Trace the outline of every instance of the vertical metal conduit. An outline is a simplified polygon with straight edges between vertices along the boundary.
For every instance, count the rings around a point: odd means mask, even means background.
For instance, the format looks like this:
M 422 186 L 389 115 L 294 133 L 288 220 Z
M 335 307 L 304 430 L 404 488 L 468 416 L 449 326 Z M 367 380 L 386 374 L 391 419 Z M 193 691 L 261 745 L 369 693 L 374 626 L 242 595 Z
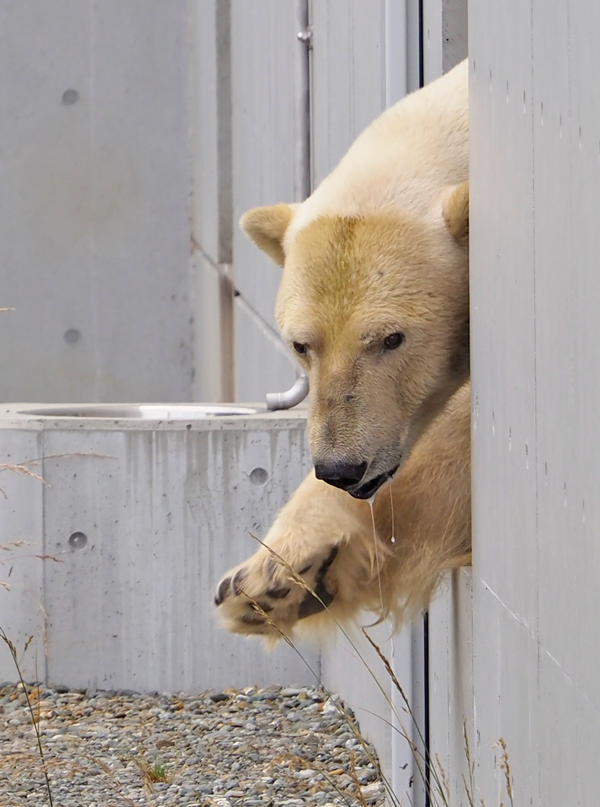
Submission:
M 297 0 L 296 7 L 297 33 L 294 49 L 295 134 L 294 163 L 294 202 L 301 202 L 309 196 L 311 189 L 310 143 L 310 53 L 312 33 L 309 22 L 309 0 Z M 299 372 L 296 381 L 290 390 L 279 393 L 268 393 L 266 397 L 268 410 L 272 410 L 292 408 L 308 396 L 308 380 L 306 374 Z
M 297 0 L 296 11 L 298 28 L 297 39 L 294 48 L 295 57 L 294 64 L 294 76 L 296 107 L 296 129 L 294 180 L 294 201 L 300 202 L 307 198 L 311 191 L 310 150 L 310 53 L 312 32 L 309 19 L 309 0 Z

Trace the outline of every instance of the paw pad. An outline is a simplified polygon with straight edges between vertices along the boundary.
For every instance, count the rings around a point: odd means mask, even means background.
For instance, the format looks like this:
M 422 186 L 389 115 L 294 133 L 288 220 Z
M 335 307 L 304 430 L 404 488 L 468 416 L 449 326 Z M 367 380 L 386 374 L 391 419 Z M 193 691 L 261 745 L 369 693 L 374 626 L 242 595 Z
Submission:
M 325 583 L 325 577 L 330 567 L 334 561 L 338 553 L 338 547 L 333 547 L 329 555 L 321 565 L 317 574 L 313 588 L 313 592 L 307 592 L 300 604 L 298 612 L 298 618 L 302 619 L 322 611 L 332 603 L 336 595 L 328 590 Z
M 231 572 L 218 583 L 214 601 L 226 621 L 226 625 L 235 632 L 250 634 L 266 634 L 291 627 L 300 620 L 321 612 L 333 602 L 336 594 L 334 582 L 326 579 L 338 553 L 338 546 L 324 550 L 329 553 L 323 560 L 316 560 L 314 556 L 303 564 L 296 573 L 302 580 L 293 580 L 289 568 L 273 556 L 265 558 L 263 553 L 258 553 L 241 567 Z

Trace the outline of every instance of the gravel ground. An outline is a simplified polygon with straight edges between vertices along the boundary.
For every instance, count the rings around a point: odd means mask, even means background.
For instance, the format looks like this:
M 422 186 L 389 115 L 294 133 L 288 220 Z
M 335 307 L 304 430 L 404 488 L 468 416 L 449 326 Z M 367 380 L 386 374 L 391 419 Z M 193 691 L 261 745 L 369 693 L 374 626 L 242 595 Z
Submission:
M 144 695 L 128 691 L 110 692 L 60 691 L 33 686 L 30 693 L 46 759 L 54 807 L 109 807 L 163 805 L 177 807 L 272 807 L 384 805 L 384 793 L 374 749 L 358 736 L 351 711 L 316 688 L 250 688 L 192 695 Z M 49 806 L 36 738 L 22 685 L 0 684 L 0 806 L 7 807 L 27 805 L 35 807 Z

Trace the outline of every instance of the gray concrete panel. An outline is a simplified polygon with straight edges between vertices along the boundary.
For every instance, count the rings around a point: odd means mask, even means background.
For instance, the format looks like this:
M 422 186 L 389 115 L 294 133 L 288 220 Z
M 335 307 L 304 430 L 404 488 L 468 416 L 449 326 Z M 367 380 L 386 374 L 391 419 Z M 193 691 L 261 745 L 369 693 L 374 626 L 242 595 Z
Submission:
M 380 755 L 383 772 L 399 797 L 414 797 L 415 784 L 411 781 L 412 777 L 419 778 L 419 773 L 414 763 L 414 755 L 406 737 L 416 740 L 413 724 L 405 703 L 397 691 L 379 656 L 357 628 L 335 634 L 325 645 L 322 658 L 323 680 L 330 691 L 340 693 L 355 712 L 361 731 L 376 747 Z M 395 637 L 393 627 L 388 621 L 376 627 L 368 628 L 368 633 L 380 648 L 384 656 L 394 667 L 399 681 L 408 699 L 412 700 L 411 639 L 410 627 Z M 378 615 L 364 614 L 362 621 L 366 626 L 376 621 Z
M 424 83 L 428 83 L 449 70 L 465 58 L 468 51 L 468 0 L 423 0 L 423 61 Z
M 43 529 L 43 501 L 45 490 L 43 482 L 29 474 L 43 475 L 43 441 L 40 435 L 30 432 L 10 434 L 0 431 L 0 626 L 15 645 L 19 654 L 21 667 L 26 680 L 39 680 L 46 675 L 45 656 L 44 571 L 46 563 L 58 563 L 61 559 L 44 561 L 40 558 L 45 552 Z M 17 672 L 5 643 L 0 640 L 0 680 L 17 680 Z M 27 652 L 22 654 L 29 637 L 33 637 Z
M 537 743 L 537 724 L 535 719 L 536 681 L 529 678 L 530 665 L 535 663 L 527 638 L 536 630 L 538 589 L 536 543 L 535 283 L 531 269 L 534 260 L 532 136 L 531 32 L 529 9 L 515 2 L 510 9 L 472 8 L 470 21 L 471 61 L 471 277 L 472 303 L 473 456 L 474 625 L 473 629 L 475 732 L 478 737 L 476 783 L 482 797 L 494 803 L 505 794 L 498 741 L 501 737 L 507 744 L 519 800 L 528 801 L 535 788 L 530 746 Z M 493 43 L 510 37 L 513 45 L 510 58 Z M 526 733 L 522 716 L 528 716 Z
M 20 454 L 23 440 L 43 442 L 45 488 L 43 514 L 45 553 L 57 556 L 61 562 L 36 561 L 44 571 L 43 605 L 47 615 L 46 649 L 47 661 L 46 680 L 71 686 L 195 691 L 206 688 L 314 680 L 298 656 L 285 645 L 269 655 L 259 643 L 229 635 L 216 625 L 212 603 L 214 585 L 223 572 L 255 551 L 252 534 L 263 537 L 275 515 L 309 467 L 303 417 L 274 414 L 246 422 L 175 424 L 124 424 L 105 430 L 106 421 L 66 422 L 51 421 L 0 430 L 6 449 Z M 30 620 L 16 619 L 25 597 L 15 590 L 0 594 L 11 605 L 6 628 L 21 643 L 30 629 Z M 8 498 L 22 524 L 30 512 L 30 495 Z M 253 485 L 249 475 L 256 466 L 265 469 L 269 478 L 263 486 Z M 319 670 L 318 649 L 302 649 L 313 668 Z M 10 669 L 3 654 L 0 677 L 11 678 Z M 37 511 L 38 536 L 42 515 Z
M 503 795 L 504 771 L 485 766 L 483 752 L 501 736 L 507 745 L 516 802 L 534 805 L 593 804 L 598 790 L 598 767 L 591 761 L 600 749 L 600 691 L 597 674 L 600 658 L 595 634 L 600 601 L 596 583 L 600 560 L 595 539 L 598 514 L 598 442 L 594 416 L 600 402 L 598 378 L 597 313 L 600 302 L 596 271 L 600 250 L 598 234 L 600 111 L 588 98 L 600 66 L 596 43 L 600 30 L 600 11 L 579 0 L 564 0 L 552 8 L 535 0 L 526 4 L 511 3 L 501 10 L 488 4 L 471 7 L 472 108 L 471 223 L 473 326 L 474 438 L 474 635 L 476 727 L 481 737 L 477 778 L 482 797 L 492 803 Z
M 299 368 L 277 332 L 261 319 L 241 296 L 237 296 L 234 301 L 235 325 L 235 355 L 236 379 L 235 400 L 240 401 L 265 401 L 266 393 L 283 391 L 290 388 L 294 382 Z
M 297 39 L 296 0 L 231 0 L 232 99 L 233 121 L 233 203 L 234 228 L 233 247 L 235 285 L 254 310 L 268 323 L 274 326 L 274 303 L 280 276 L 274 264 L 247 239 L 237 226 L 238 219 L 248 208 L 275 203 L 296 201 L 294 179 L 295 141 L 300 134 L 297 124 L 294 78 L 295 73 L 294 48 L 305 47 Z
M 313 0 L 311 4 L 311 24 L 313 32 L 311 58 L 311 155 L 313 188 L 336 166 L 356 137 L 386 108 L 385 0 L 377 0 L 367 3 L 356 0 L 329 0 L 325 3 Z M 406 44 L 400 40 L 398 47 L 404 49 Z
M 72 0 L 60 0 L 51 4 L 5 2 L 0 9 L 0 68 L 7 79 L 0 87 L 2 191 L 0 198 L 0 259 L 4 304 L 15 306 L 16 313 L 2 322 L 1 352 L 4 399 L 49 400 L 188 399 L 191 380 L 189 312 L 189 205 L 190 183 L 187 108 L 187 3 L 105 2 L 91 5 Z
M 218 128 L 217 25 L 216 12 L 217 0 L 205 0 L 191 3 L 191 22 L 193 41 L 191 67 L 190 94 L 192 101 L 190 112 L 190 131 L 193 177 L 192 216 L 192 232 L 194 240 L 216 264 L 220 259 L 219 234 L 219 191 L 221 175 L 218 151 Z
M 195 401 L 230 401 L 235 400 L 233 356 L 233 289 L 231 279 L 230 267 L 223 265 L 214 265 L 202 254 L 195 252 L 191 287 L 192 295 L 194 367 L 194 378 L 192 388 L 192 396 Z M 244 354 L 243 359 L 248 360 L 248 354 Z
M 230 8 L 229 0 L 202 0 L 191 4 L 193 45 L 191 91 L 192 105 L 190 110 L 191 130 L 191 148 L 193 171 L 193 238 L 214 263 L 231 263 L 233 219 L 232 221 L 231 98 Z
M 471 87 L 471 121 L 475 128 L 471 156 L 472 193 L 471 242 L 473 420 L 473 431 L 476 450 L 473 458 L 474 532 L 487 538 L 475 544 L 476 571 L 512 612 L 533 626 L 536 618 L 537 587 L 526 587 L 513 570 L 518 561 L 523 570 L 536 567 L 536 546 L 525 538 L 536 530 L 535 333 L 534 277 L 531 268 L 534 259 L 531 106 L 531 74 L 518 59 L 507 59 L 491 41 L 500 34 L 512 37 L 514 46 L 527 58 L 531 34 L 525 10 L 518 12 L 519 26 L 500 10 L 491 22 L 482 12 L 490 39 L 480 36 L 472 58 Z M 510 491 L 511 508 L 498 494 L 499 490 Z M 499 304 L 509 287 L 510 299 L 505 306 Z M 497 167 L 511 165 L 511 172 Z M 488 189 L 494 188 L 493 203 Z
M 600 612 L 600 596 L 595 585 L 590 585 L 590 568 L 600 569 L 600 551 L 596 542 L 598 510 L 597 482 L 600 477 L 599 443 L 594 415 L 600 402 L 599 351 L 597 343 L 597 313 L 600 300 L 600 287 L 596 280 L 596 267 L 600 252 L 600 234 L 596 223 L 600 200 L 598 145 L 600 141 L 600 115 L 596 104 L 588 102 L 586 81 L 600 70 L 600 56 L 589 38 L 600 32 L 600 13 L 585 9 L 581 3 L 564 3 L 555 15 L 544 14 L 539 3 L 534 3 L 534 64 L 538 65 L 534 129 L 536 198 L 536 328 L 539 466 L 542 482 L 539 487 L 539 574 L 545 585 L 540 587 L 539 616 L 540 642 L 559 666 L 595 703 L 600 704 L 600 684 L 597 674 L 600 652 L 595 642 L 591 643 L 585 626 L 591 615 Z M 572 603 L 571 618 L 557 619 L 556 602 Z M 552 60 L 547 51 L 552 42 Z
M 429 732 L 432 767 L 431 782 L 433 803 L 443 803 L 443 793 L 451 805 L 463 803 L 466 796 L 463 775 L 470 788 L 470 775 L 467 752 L 475 757 L 477 742 L 474 726 L 473 693 L 473 663 L 472 640 L 473 623 L 471 569 L 464 569 L 446 575 L 439 592 L 429 608 Z M 451 791 L 446 793 L 446 782 Z

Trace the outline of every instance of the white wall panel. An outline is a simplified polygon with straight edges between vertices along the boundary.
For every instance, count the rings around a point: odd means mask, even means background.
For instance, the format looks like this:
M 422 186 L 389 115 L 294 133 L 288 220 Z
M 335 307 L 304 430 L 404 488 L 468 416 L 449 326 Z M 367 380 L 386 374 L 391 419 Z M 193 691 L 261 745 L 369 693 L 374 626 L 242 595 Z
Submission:
M 348 629 L 345 634 L 340 631 L 324 643 L 322 662 L 323 681 L 330 691 L 340 693 L 354 711 L 363 735 L 373 743 L 377 749 L 384 774 L 397 796 L 412 800 L 406 803 L 421 804 L 414 794 L 422 790 L 421 778 L 408 738 L 418 746 L 418 734 L 402 697 L 394 685 L 379 656 L 357 627 Z M 416 694 L 413 690 L 412 652 L 410 627 L 396 635 L 390 621 L 368 629 L 368 633 L 394 668 L 405 695 L 411 703 Z M 372 614 L 364 614 L 362 621 L 366 626 L 378 618 Z
M 191 288 L 191 296 L 193 315 L 193 334 L 194 372 L 192 388 L 192 399 L 196 401 L 224 401 L 229 402 L 235 400 L 234 383 L 233 329 L 234 324 L 233 299 L 234 292 L 231 277 L 231 269 L 229 265 L 212 263 L 205 254 L 195 249 Z
M 65 0 L 49 3 L 5 2 L 0 6 L 0 70 L 5 78 L 0 87 L 0 163 L 2 167 L 2 191 L 0 195 L 0 260 L 4 305 L 15 306 L 15 314 L 3 320 L 0 359 L 3 369 L 3 397 L 10 400 L 115 400 L 133 398 L 176 400 L 190 396 L 191 364 L 188 291 L 190 242 L 189 223 L 190 182 L 187 109 L 187 2 L 159 3 L 106 1 L 94 4 Z
M 237 226 L 238 219 L 249 208 L 267 204 L 295 201 L 294 170 L 295 142 L 298 135 L 294 89 L 294 48 L 305 47 L 297 39 L 297 0 L 231 0 L 232 101 L 233 105 L 233 206 L 235 226 L 234 235 L 234 270 L 236 287 L 265 321 L 274 325 L 274 300 L 279 281 L 279 274 L 271 261 L 245 238 Z
M 423 16 L 422 20 L 423 38 L 423 61 L 424 83 L 428 83 L 449 70 L 465 58 L 468 51 L 468 0 L 423 0 L 422 4 Z
M 240 295 L 234 298 L 236 384 L 235 399 L 239 401 L 250 401 L 264 404 L 266 393 L 283 391 L 290 388 L 293 384 L 299 369 L 278 333 L 255 312 Z
M 428 616 L 429 632 L 429 730 L 432 772 L 430 779 L 432 803 L 441 802 L 443 792 L 451 805 L 460 805 L 466 796 L 463 778 L 469 783 L 470 777 L 467 755 L 467 743 L 473 758 L 477 741 L 473 720 L 473 664 L 472 641 L 473 622 L 471 570 L 465 569 L 445 576 L 439 593 L 430 606 Z M 446 782 L 451 792 L 446 794 Z
M 471 8 L 470 27 L 471 55 L 471 241 L 473 436 L 474 625 L 473 629 L 475 728 L 478 737 L 476 783 L 484 799 L 497 804 L 503 787 L 502 774 L 495 761 L 501 756 L 495 745 L 502 736 L 508 747 L 519 801 L 533 795 L 537 732 L 535 714 L 537 683 L 523 687 L 534 661 L 527 639 L 536 631 L 538 590 L 536 546 L 536 446 L 534 258 L 533 208 L 531 38 L 530 10 L 523 4 L 513 3 L 509 9 Z M 513 43 L 510 57 L 493 43 L 510 38 Z
M 231 263 L 233 219 L 232 221 L 231 99 L 230 0 L 195 0 L 191 3 L 192 51 L 191 110 L 191 149 L 193 169 L 193 233 L 195 241 L 214 263 Z
M 472 52 L 471 93 L 472 150 L 471 154 L 472 198 L 471 270 L 472 310 L 473 435 L 477 448 L 473 461 L 474 531 L 487 539 L 474 545 L 477 572 L 514 614 L 535 626 L 537 589 L 524 586 L 517 573 L 520 567 L 525 575 L 536 564 L 536 546 L 522 537 L 536 533 L 535 323 L 533 262 L 534 258 L 532 138 L 532 89 L 530 63 L 530 14 L 522 4 L 515 3 L 510 12 L 472 11 L 472 26 L 478 41 Z M 493 43 L 501 35 L 514 41 L 510 59 Z M 513 506 L 509 507 L 498 494 L 499 490 L 507 491 Z M 485 19 L 485 31 L 480 33 L 480 19 Z
M 590 101 L 600 65 L 596 44 L 600 31 L 600 11 L 581 0 L 562 0 L 549 12 L 547 4 L 534 0 L 498 8 L 489 3 L 472 5 L 470 25 L 472 92 L 471 236 L 472 252 L 474 424 L 474 639 L 476 727 L 481 737 L 477 783 L 490 804 L 502 793 L 503 771 L 486 766 L 484 753 L 500 736 L 506 741 L 514 785 L 514 801 L 544 807 L 593 804 L 598 790 L 598 766 L 589 761 L 600 751 L 599 644 L 595 640 L 600 602 L 596 583 L 600 570 L 600 553 L 597 548 L 599 452 L 595 413 L 600 404 L 597 322 L 600 294 L 596 269 L 600 255 L 600 238 L 596 221 L 600 203 L 599 176 L 600 109 Z
M 386 107 L 385 4 L 383 0 L 371 0 L 366 3 L 359 0 L 330 0 L 324 3 L 312 0 L 310 7 L 311 26 L 313 31 L 311 58 L 311 155 L 313 187 L 317 185 L 336 165 L 354 140 Z M 406 43 L 400 42 L 399 47 L 404 48 Z

